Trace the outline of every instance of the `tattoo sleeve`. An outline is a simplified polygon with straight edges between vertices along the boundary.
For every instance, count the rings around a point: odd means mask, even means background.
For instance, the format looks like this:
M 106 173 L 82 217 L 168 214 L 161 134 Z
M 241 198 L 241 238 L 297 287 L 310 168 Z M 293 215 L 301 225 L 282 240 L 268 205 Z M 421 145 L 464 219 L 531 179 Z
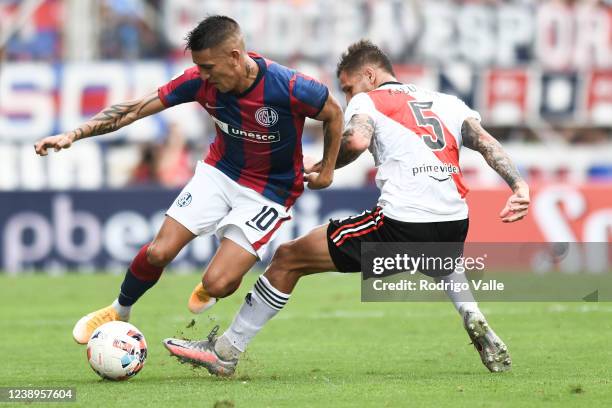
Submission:
M 477 119 L 473 118 L 468 118 L 463 122 L 461 131 L 464 146 L 477 151 L 481 153 L 488 165 L 496 171 L 506 182 L 513 190 L 522 179 L 516 167 L 499 142 L 485 130 Z
M 159 99 L 156 93 L 143 99 L 115 104 L 105 109 L 76 129 L 70 132 L 74 134 L 74 141 L 93 136 L 109 133 L 119 129 L 127 125 L 140 118 L 152 113 L 144 108 L 151 107 L 152 103 Z
M 357 159 L 367 148 L 370 144 L 374 132 L 375 126 L 374 122 L 370 116 L 363 114 L 357 114 L 351 118 L 342 135 L 340 149 L 336 163 L 336 169 L 343 167 Z

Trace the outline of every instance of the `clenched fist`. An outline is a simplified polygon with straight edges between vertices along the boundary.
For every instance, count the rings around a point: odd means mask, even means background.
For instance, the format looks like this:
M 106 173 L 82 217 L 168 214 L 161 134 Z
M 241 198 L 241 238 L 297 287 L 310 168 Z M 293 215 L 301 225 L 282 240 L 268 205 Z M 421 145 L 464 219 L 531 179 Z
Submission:
M 47 137 L 38 141 L 34 146 L 37 154 L 41 156 L 46 156 L 48 153 L 47 149 L 53 148 L 55 152 L 62 149 L 66 149 L 70 147 L 74 141 L 73 136 L 63 133 L 58 135 Z

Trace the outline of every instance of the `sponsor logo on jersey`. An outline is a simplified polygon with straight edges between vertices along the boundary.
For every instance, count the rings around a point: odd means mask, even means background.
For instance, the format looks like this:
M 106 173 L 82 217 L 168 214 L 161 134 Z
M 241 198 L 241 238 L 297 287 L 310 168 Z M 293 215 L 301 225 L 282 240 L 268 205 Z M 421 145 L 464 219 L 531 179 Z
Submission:
M 280 134 L 278 131 L 274 132 L 264 132 L 248 130 L 244 130 L 221 121 L 218 119 L 213 117 L 213 119 L 221 131 L 222 131 L 229 136 L 246 140 L 257 143 L 272 143 L 280 141 Z
M 451 174 L 459 174 L 460 172 L 458 167 L 450 163 L 444 163 L 440 165 L 428 165 L 416 166 L 412 168 L 412 172 L 413 176 L 420 174 L 425 174 L 435 180 L 440 182 L 445 181 L 449 179 Z
M 279 115 L 275 110 L 269 107 L 265 106 L 258 109 L 255 113 L 255 118 L 257 122 L 261 125 L 265 127 L 270 127 L 274 125 L 278 122 Z
M 184 192 L 177 200 L 177 204 L 179 207 L 183 207 L 187 206 L 191 203 L 192 199 L 192 195 L 188 192 Z
M 431 175 L 429 175 L 429 177 L 436 181 L 441 182 L 445 181 L 450 179 L 450 176 L 448 176 L 441 178 L 435 177 Z

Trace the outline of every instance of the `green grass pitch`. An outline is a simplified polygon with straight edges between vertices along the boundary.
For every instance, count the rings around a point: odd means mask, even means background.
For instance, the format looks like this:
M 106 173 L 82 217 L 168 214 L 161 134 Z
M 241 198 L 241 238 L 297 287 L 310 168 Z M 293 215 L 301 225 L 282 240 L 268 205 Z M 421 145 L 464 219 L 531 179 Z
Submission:
M 197 317 L 194 327 L 187 328 L 192 318 L 186 308 L 186 301 L 199 275 L 166 275 L 134 308 L 131 321 L 145 334 L 149 347 L 149 356 L 143 371 L 130 381 L 115 383 L 101 380 L 87 365 L 84 347 L 73 343 L 71 332 L 74 322 L 85 313 L 109 304 L 116 295 L 122 276 L 88 275 L 0 277 L 0 386 L 76 387 L 78 400 L 65 406 L 104 407 L 188 407 L 376 407 L 417 406 L 457 407 L 608 406 L 612 400 L 612 349 L 609 342 L 612 337 L 612 306 L 608 303 L 489 303 L 480 305 L 492 326 L 508 344 L 513 360 L 513 372 L 492 375 L 484 368 L 461 326 L 461 321 L 450 303 L 360 303 L 358 275 L 328 274 L 305 278 L 298 286 L 288 305 L 253 341 L 234 378 L 229 380 L 212 377 L 204 371 L 180 364 L 168 355 L 160 342 L 163 338 L 182 334 L 186 337 L 203 337 L 216 322 L 224 329 L 230 322 L 255 278 L 255 274 L 248 275 L 237 293 L 216 305 L 209 314 Z

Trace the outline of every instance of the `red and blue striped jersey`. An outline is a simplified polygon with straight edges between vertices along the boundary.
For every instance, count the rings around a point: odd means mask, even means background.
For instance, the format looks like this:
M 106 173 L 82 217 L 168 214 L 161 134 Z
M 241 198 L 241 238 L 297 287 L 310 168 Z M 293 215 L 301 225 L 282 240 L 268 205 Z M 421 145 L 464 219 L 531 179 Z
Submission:
M 215 167 L 239 184 L 252 189 L 275 202 L 290 207 L 303 191 L 303 161 L 301 140 L 305 117 L 316 117 L 324 106 L 329 92 L 326 86 L 307 76 L 253 53 L 249 53 L 259 66 L 259 73 L 251 87 L 241 94 L 223 93 L 201 78 L 196 65 L 158 89 L 158 95 L 165 106 L 169 107 L 183 103 L 196 101 L 211 115 L 216 125 L 216 136 L 204 161 Z

